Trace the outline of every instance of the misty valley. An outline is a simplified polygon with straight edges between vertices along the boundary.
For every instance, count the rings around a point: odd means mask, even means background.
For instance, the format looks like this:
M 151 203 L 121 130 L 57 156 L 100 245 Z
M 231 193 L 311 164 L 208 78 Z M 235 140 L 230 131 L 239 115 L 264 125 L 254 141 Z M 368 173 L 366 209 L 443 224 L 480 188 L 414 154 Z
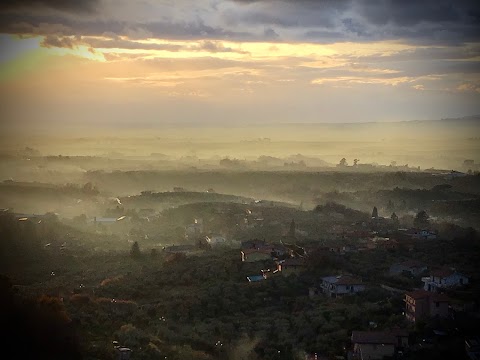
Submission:
M 178 127 L 156 129 L 151 133 L 110 135 L 85 133 L 75 137 L 37 133 L 3 139 L 0 171 L 0 262 L 3 315 L 11 325 L 10 336 L 25 342 L 17 351 L 17 358 L 92 359 L 462 359 L 478 345 L 480 284 L 478 259 L 480 254 L 480 186 L 477 120 L 462 119 L 465 129 L 450 133 L 448 120 L 426 122 L 413 134 L 413 124 L 351 125 L 271 126 L 230 129 L 223 127 L 198 130 Z M 370 135 L 355 143 L 350 126 Z M 440 143 L 453 150 L 437 152 Z

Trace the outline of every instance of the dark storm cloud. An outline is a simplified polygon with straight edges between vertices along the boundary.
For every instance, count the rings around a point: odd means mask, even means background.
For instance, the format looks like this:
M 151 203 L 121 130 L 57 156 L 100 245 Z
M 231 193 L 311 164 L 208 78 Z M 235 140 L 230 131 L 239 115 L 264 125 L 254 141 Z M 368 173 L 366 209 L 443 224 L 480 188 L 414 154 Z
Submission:
M 231 31 L 220 28 L 207 25 L 201 21 L 185 22 L 150 22 L 142 23 L 112 20 L 79 19 L 65 18 L 57 16 L 10 15 L 0 13 L 0 33 L 13 34 L 44 35 L 60 35 L 67 36 L 78 35 L 89 36 L 104 35 L 110 37 L 114 37 L 122 35 L 128 35 L 130 29 L 141 29 L 152 34 L 153 37 L 176 39 L 210 39 L 255 40 L 254 35 L 244 31 Z
M 401 26 L 410 26 L 415 25 L 421 22 L 442 23 L 453 23 L 461 21 L 471 22 L 473 18 L 469 18 L 471 12 L 478 11 L 478 1 L 450 0 L 370 0 L 368 1 L 363 1 L 360 7 L 362 14 L 368 22 L 377 25 L 383 25 L 390 23 Z
M 69 12 L 73 12 L 90 13 L 95 11 L 99 2 L 98 0 L 4 0 L 0 2 L 0 11 L 23 11 L 31 9 L 54 9 Z
M 284 28 L 288 27 L 305 28 L 304 37 L 311 41 L 326 42 L 348 40 L 376 41 L 380 40 L 403 39 L 418 43 L 458 43 L 480 40 L 480 1 L 476 0 L 365 0 L 347 1 L 297 0 L 231 0 L 249 10 L 238 18 L 248 24 L 271 24 Z
M 30 33 L 40 35 L 101 35 L 105 33 L 130 36 L 132 28 L 140 34 L 149 33 L 152 37 L 174 39 L 210 39 L 242 41 L 308 41 L 322 43 L 345 41 L 359 41 L 400 40 L 411 43 L 449 45 L 480 41 L 480 0 L 271 0 L 226 0 L 217 3 L 178 1 L 158 2 L 147 0 L 138 3 L 130 2 L 107 3 L 100 0 L 77 1 L 47 0 L 8 0 L 0 3 L 0 32 L 14 34 Z M 131 8 L 120 10 L 120 4 L 127 4 Z M 158 12 L 158 18 L 151 15 Z

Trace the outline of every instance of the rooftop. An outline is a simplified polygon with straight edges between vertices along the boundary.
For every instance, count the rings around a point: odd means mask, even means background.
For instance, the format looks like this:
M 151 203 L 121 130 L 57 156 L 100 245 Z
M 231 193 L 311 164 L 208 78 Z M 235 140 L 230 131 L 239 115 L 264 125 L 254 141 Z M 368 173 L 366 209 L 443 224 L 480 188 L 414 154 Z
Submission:
M 252 248 L 250 249 L 244 249 L 240 252 L 242 252 L 247 255 L 250 254 L 254 253 L 258 253 L 271 254 L 272 250 L 271 248 L 264 248 L 256 249 Z
M 416 300 L 425 298 L 429 298 L 433 301 L 442 302 L 447 302 L 450 300 L 449 299 L 446 295 L 442 294 L 434 293 L 423 290 L 416 290 L 411 292 L 407 292 L 405 295 L 412 298 Z
M 442 269 L 438 269 L 431 272 L 431 275 L 437 277 L 443 278 L 448 277 L 456 273 L 456 271 L 451 269 L 444 268 Z
M 341 275 L 337 276 L 330 276 L 322 278 L 322 280 L 333 284 L 342 285 L 351 285 L 362 284 L 362 280 L 359 278 L 354 277 L 349 275 Z

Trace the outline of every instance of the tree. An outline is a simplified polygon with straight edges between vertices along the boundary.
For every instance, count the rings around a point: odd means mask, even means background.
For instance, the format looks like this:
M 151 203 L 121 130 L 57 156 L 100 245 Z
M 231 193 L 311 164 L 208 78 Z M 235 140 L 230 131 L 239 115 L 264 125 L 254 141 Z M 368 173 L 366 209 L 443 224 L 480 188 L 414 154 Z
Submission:
M 396 224 L 400 223 L 399 222 L 399 219 L 395 212 L 393 212 L 391 216 L 391 220 Z
M 344 158 L 342 158 L 339 163 L 339 166 L 346 166 L 348 165 L 346 159 Z
M 137 241 L 135 241 L 132 245 L 130 252 L 130 255 L 134 258 L 136 258 L 140 257 L 141 254 L 139 245 Z
M 357 165 L 360 160 L 358 159 L 354 159 L 354 166 L 358 166 Z
M 372 213 L 372 218 L 376 218 L 374 219 L 378 218 L 378 211 L 377 207 L 374 207 Z
M 426 211 L 422 210 L 415 216 L 413 223 L 416 228 L 425 229 L 427 229 L 430 225 L 429 216 Z

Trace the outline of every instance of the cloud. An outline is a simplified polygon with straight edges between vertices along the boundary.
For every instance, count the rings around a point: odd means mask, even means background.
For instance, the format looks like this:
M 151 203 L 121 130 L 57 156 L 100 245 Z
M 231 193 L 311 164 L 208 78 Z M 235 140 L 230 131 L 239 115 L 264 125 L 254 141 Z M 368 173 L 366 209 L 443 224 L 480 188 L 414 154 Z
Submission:
M 480 41 L 480 2 L 473 0 L 311 0 L 250 0 L 200 1 L 174 0 L 158 1 L 150 0 L 136 1 L 118 0 L 114 1 L 102 0 L 75 1 L 49 0 L 27 0 L 17 1 L 9 0 L 0 4 L 0 32 L 9 34 L 30 33 L 45 35 L 82 35 L 99 36 L 106 32 L 135 39 L 154 38 L 175 39 L 298 42 L 306 41 L 324 43 L 359 41 L 401 40 L 413 44 L 460 44 Z
M 346 1 L 284 0 L 233 0 L 235 4 L 240 4 L 241 11 L 232 15 L 233 10 L 227 14 L 227 19 L 251 25 L 273 25 L 284 28 L 294 28 L 303 30 L 303 36 L 309 40 L 323 42 L 358 40 L 367 41 L 401 39 L 415 43 L 461 43 L 469 41 L 478 41 L 480 37 L 480 2 L 473 0 L 366 0 Z M 290 35 L 295 36 L 293 30 Z M 300 37 L 297 33 L 296 41 Z
M 457 86 L 456 90 L 460 92 L 473 92 L 480 93 L 480 83 L 465 82 L 467 83 L 463 83 Z
M 68 37 L 62 37 L 50 35 L 46 36 L 41 42 L 40 44 L 42 47 L 51 48 L 51 47 L 68 48 L 72 49 L 79 44 L 77 42 L 75 39 Z
M 53 9 L 68 12 L 92 13 L 95 12 L 99 3 L 99 0 L 3 0 L 0 4 L 0 12 L 19 12 L 42 9 Z

